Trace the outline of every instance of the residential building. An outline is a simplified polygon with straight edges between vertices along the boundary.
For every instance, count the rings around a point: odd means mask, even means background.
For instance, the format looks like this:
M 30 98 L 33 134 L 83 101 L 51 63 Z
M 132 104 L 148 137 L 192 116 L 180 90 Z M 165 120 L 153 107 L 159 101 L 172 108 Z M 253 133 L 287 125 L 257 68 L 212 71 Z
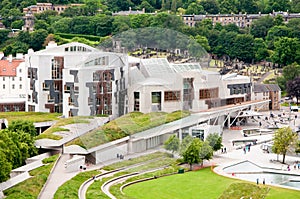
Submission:
M 296 18 L 300 18 L 300 14 L 298 13 L 278 12 L 272 12 L 274 13 L 264 14 L 259 13 L 257 14 L 246 14 L 248 13 L 241 14 L 243 13 L 235 14 L 217 14 L 197 15 L 182 15 L 182 18 L 185 24 L 191 27 L 194 27 L 196 23 L 201 21 L 204 19 L 210 19 L 214 26 L 216 23 L 220 23 L 222 25 L 235 24 L 239 27 L 241 28 L 250 27 L 253 21 L 259 19 L 260 17 L 269 16 L 274 17 L 280 14 L 283 18 L 283 20 L 286 24 L 290 19 Z
M 17 111 L 25 111 L 26 93 L 26 79 L 25 77 L 26 71 L 24 59 L 22 54 L 16 54 L 18 55 L 14 58 L 11 56 L 8 57 L 8 59 L 1 59 L 0 62 L 0 112 Z
M 261 111 L 276 110 L 280 110 L 280 109 L 281 90 L 277 84 L 254 84 L 253 89 L 252 101 L 253 100 L 270 100 L 269 104 L 265 104 L 262 106 L 257 106 L 254 108 Z
M 36 5 L 32 5 L 25 8 L 23 8 L 23 13 L 28 13 L 29 11 L 33 13 L 33 14 L 37 13 L 41 13 L 46 11 L 48 10 L 52 10 L 58 12 L 58 14 L 62 13 L 66 9 L 69 7 L 80 6 L 84 5 L 82 4 L 71 4 L 59 5 L 55 5 L 51 3 L 37 3 Z

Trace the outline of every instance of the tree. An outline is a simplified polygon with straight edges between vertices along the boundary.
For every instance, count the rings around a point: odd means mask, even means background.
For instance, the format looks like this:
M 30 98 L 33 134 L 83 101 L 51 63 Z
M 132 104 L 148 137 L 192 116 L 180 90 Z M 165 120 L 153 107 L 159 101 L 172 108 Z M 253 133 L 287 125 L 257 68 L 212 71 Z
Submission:
M 200 0 L 200 5 L 202 5 L 202 6 L 207 13 L 212 14 L 218 14 L 220 11 L 219 5 L 217 1 L 215 0 L 202 0 L 201 2 Z
M 0 149 L 0 169 L 1 167 L 0 172 L 0 183 L 5 181 L 9 179 L 10 173 L 12 169 L 12 165 L 11 164 L 6 158 L 6 156 L 2 149 Z
M 267 17 L 262 17 L 252 22 L 251 26 L 250 27 L 250 32 L 256 39 L 257 37 L 264 38 L 267 34 L 269 29 L 274 26 L 274 21 L 272 17 L 270 16 L 265 16 Z
M 299 61 L 300 57 L 299 56 L 299 40 L 296 38 L 280 37 L 282 38 L 280 38 L 274 42 L 274 52 L 271 56 L 272 61 L 281 65 L 285 66 L 293 63 Z
M 220 137 L 218 133 L 211 133 L 213 134 L 209 134 L 206 138 L 206 140 L 211 147 L 212 147 L 213 151 L 218 151 L 223 146 L 222 143 L 222 139 L 221 135 Z
M 208 39 L 207 38 L 203 36 L 197 35 L 195 38 L 196 42 L 202 46 L 206 51 L 210 51 L 210 47 L 208 41 Z
M 192 137 L 189 135 L 187 135 L 182 141 L 180 145 L 180 155 L 183 156 L 183 154 L 188 147 L 191 143 L 193 141 L 193 137 Z
M 297 103 L 298 105 L 298 101 L 300 97 L 300 77 L 296 77 L 296 78 L 287 82 L 287 90 L 288 96 L 292 97 L 293 98 L 295 97 L 297 99 Z
M 193 139 L 192 141 L 184 152 L 183 155 L 183 160 L 190 165 L 190 170 L 192 170 L 192 165 L 200 162 L 200 149 L 203 144 L 201 140 L 199 139 Z
M 15 120 L 10 123 L 12 124 L 9 124 L 8 129 L 8 130 L 13 132 L 24 131 L 26 133 L 27 133 L 33 137 L 35 137 L 37 134 L 37 132 L 33 123 L 29 121 L 23 120 Z
M 268 56 L 269 58 L 269 52 L 266 45 L 265 44 L 264 40 L 261 38 L 255 38 L 254 41 L 253 50 L 254 48 L 255 55 L 255 59 L 256 61 L 260 61 L 265 60 Z
M 286 90 L 286 86 L 287 82 L 294 79 L 300 75 L 300 65 L 293 63 L 293 64 L 286 66 L 283 69 L 282 76 L 281 76 L 277 78 L 277 82 L 280 87 L 282 90 Z
M 212 158 L 213 154 L 213 149 L 207 141 L 204 141 L 204 143 L 203 141 L 199 151 L 199 155 L 201 163 L 202 164 L 203 164 L 203 160 L 210 160 Z
M 205 12 L 203 6 L 202 6 L 199 4 L 194 2 L 190 4 L 189 5 L 186 10 L 185 13 L 185 14 L 190 15 L 194 14 L 197 15 L 201 14 L 205 14 Z
M 171 135 L 168 139 L 164 144 L 164 148 L 167 150 L 171 151 L 172 153 L 173 155 L 174 153 L 175 152 L 179 150 L 179 138 L 175 135 Z
M 295 146 L 296 143 L 298 138 L 297 133 L 293 132 L 291 128 L 289 127 L 283 127 L 285 128 L 281 128 L 276 131 L 273 139 L 274 143 L 272 149 L 272 150 L 274 153 L 283 155 L 283 159 L 282 162 L 284 165 L 285 161 L 285 157 L 288 151 L 290 151 L 291 148 Z
M 231 56 L 232 56 L 248 63 L 252 63 L 251 62 L 254 56 L 254 51 L 253 47 L 254 39 L 252 35 L 246 34 L 238 34 L 235 39 L 233 44 L 232 49 Z

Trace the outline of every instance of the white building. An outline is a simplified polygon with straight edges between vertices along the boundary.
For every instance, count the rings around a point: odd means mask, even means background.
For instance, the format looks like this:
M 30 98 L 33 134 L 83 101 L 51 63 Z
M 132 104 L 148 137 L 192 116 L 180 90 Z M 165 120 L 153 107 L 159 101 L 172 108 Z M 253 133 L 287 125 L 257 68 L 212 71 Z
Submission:
M 73 42 L 59 46 L 55 43 L 51 43 L 43 50 L 36 52 L 30 51 L 26 58 L 26 64 L 28 68 L 28 101 L 26 111 L 47 112 L 56 112 L 63 113 L 66 117 L 79 115 L 86 116 L 100 114 L 110 115 L 116 117 L 125 113 L 126 91 L 127 62 L 125 57 L 121 54 L 111 53 L 105 53 L 82 43 Z
M 26 91 L 26 71 L 24 59 L 22 54 L 16 54 L 18 55 L 14 58 L 11 56 L 4 60 L 0 60 L 0 112 L 13 111 L 25 111 Z
M 128 106 L 129 112 L 134 111 L 140 111 L 146 113 L 154 111 L 158 111 L 171 112 L 177 110 L 187 110 L 195 112 L 221 106 L 243 102 L 251 100 L 251 82 L 249 77 L 232 74 L 223 76 L 216 72 L 202 70 L 201 66 L 196 63 L 174 64 L 169 63 L 165 58 L 154 58 L 150 59 L 143 59 L 139 60 L 135 59 L 131 61 L 129 71 L 129 86 L 128 90 L 129 102 Z

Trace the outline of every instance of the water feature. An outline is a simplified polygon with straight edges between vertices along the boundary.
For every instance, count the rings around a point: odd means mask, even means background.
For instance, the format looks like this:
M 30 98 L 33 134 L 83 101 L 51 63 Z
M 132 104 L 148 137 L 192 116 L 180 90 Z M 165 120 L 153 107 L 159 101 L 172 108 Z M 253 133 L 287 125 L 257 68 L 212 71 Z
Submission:
M 222 169 L 227 173 L 232 174 L 238 178 L 249 181 L 256 182 L 258 178 L 260 185 L 264 179 L 266 184 L 275 184 L 280 185 L 287 186 L 300 189 L 300 177 L 299 175 L 287 174 L 283 174 L 278 172 L 278 170 L 272 169 L 267 169 L 260 167 L 259 166 L 248 161 L 245 161 L 240 163 L 229 166 Z

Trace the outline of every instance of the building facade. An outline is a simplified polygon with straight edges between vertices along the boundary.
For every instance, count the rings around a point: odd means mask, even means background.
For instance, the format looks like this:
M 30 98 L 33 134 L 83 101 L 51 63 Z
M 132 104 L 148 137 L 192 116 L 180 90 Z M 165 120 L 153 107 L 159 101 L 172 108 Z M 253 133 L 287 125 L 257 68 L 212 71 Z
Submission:
M 24 8 L 23 9 L 23 13 L 28 13 L 29 11 L 33 13 L 33 14 L 37 13 L 41 13 L 46 11 L 51 10 L 58 12 L 58 14 L 62 13 L 66 9 L 69 7 L 80 6 L 84 5 L 82 4 L 71 4 L 59 5 L 55 5 L 51 3 L 37 3 L 36 5 L 32 5 L 28 7 Z
M 265 104 L 262 106 L 257 106 L 254 108 L 261 111 L 276 110 L 280 110 L 281 88 L 276 84 L 254 84 L 253 89 L 252 101 L 253 100 L 270 100 L 269 104 Z
M 0 60 L 0 112 L 19 111 L 25 111 L 26 93 L 26 78 L 24 78 L 26 73 L 25 62 L 22 54 L 16 54 L 18 55 L 14 58 L 11 56 L 8 57 L 8 59 Z
M 227 105 L 239 103 L 251 100 L 251 82 L 249 77 L 232 74 L 223 76 L 216 72 L 202 70 L 201 66 L 196 63 L 174 64 L 169 63 L 166 58 L 156 58 L 152 59 L 147 59 L 135 60 L 135 64 L 130 63 L 131 67 L 129 69 L 129 81 L 128 94 L 129 102 L 128 106 L 129 112 L 134 111 L 140 111 L 145 113 L 157 111 L 171 112 L 177 110 L 188 110 L 194 112 Z
M 253 21 L 265 16 L 269 16 L 274 17 L 280 14 L 283 18 L 283 20 L 286 24 L 290 19 L 296 18 L 300 18 L 300 14 L 298 13 L 278 12 L 272 12 L 274 13 L 266 14 L 260 14 L 262 13 L 254 14 L 249 14 L 245 13 L 245 14 L 240 13 L 238 14 L 218 14 L 198 15 L 182 15 L 182 18 L 185 24 L 191 27 L 194 27 L 196 23 L 201 21 L 204 19 L 210 19 L 214 26 L 216 23 L 220 23 L 222 25 L 234 24 L 241 28 L 250 27 Z
M 102 52 L 96 49 L 81 43 L 75 42 L 59 46 L 55 43 L 50 43 L 45 50 L 34 52 L 29 52 L 26 58 L 26 65 L 28 69 L 28 98 L 26 109 L 27 111 L 46 112 L 55 112 L 62 113 L 65 117 L 81 115 L 82 116 L 96 115 L 100 114 L 107 115 L 114 117 L 125 114 L 127 111 L 125 106 L 127 89 L 127 61 L 123 54 L 109 53 Z

